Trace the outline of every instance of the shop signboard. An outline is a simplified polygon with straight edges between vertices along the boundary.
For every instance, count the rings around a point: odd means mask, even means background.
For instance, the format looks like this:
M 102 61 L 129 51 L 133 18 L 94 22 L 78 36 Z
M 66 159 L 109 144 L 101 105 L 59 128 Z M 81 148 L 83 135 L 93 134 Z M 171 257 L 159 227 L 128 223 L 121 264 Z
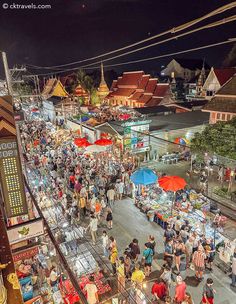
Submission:
M 33 220 L 33 221 L 27 224 L 22 224 L 12 227 L 8 228 L 7 234 L 8 234 L 9 241 L 11 245 L 22 241 L 27 240 L 31 238 L 40 236 L 40 235 L 44 234 L 44 230 L 43 221 L 42 219 L 36 219 L 38 220 Z
M 4 199 L 6 213 L 8 218 L 26 214 L 28 213 L 28 209 L 24 189 L 24 185 L 21 166 L 20 162 L 20 158 L 17 144 L 16 137 L 9 137 L 0 139 L 0 159 L 1 177 L 1 181 Z
M 35 256 L 39 253 L 39 249 L 38 246 L 35 246 L 27 249 L 13 254 L 13 260 L 16 264 L 16 262 L 31 258 L 31 257 Z
M 121 125 L 124 127 L 124 142 L 123 140 L 124 146 L 124 150 L 126 151 L 130 151 L 134 153 L 139 153 L 147 151 L 149 151 L 150 148 L 149 143 L 149 138 L 148 133 L 149 135 L 149 129 L 151 121 L 152 120 L 144 120 L 146 121 L 142 121 L 126 122 Z

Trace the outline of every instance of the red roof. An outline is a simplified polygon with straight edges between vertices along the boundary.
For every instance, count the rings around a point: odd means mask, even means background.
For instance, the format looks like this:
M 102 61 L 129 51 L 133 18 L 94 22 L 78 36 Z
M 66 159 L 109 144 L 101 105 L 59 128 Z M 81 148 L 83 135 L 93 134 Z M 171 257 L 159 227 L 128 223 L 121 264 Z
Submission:
M 158 106 L 162 100 L 162 98 L 160 97 L 155 97 L 155 96 L 151 98 L 145 105 L 147 107 L 149 107 Z
M 112 94 L 111 92 L 112 96 L 124 96 L 129 97 L 135 90 L 136 89 L 122 88 L 118 88 L 117 90 L 112 92 Z M 110 93 L 109 94 L 110 96 Z
M 169 88 L 169 84 L 157 84 L 154 92 L 153 95 L 159 97 L 164 97 L 166 93 Z
M 138 100 L 143 94 L 143 92 L 137 92 L 137 91 L 129 98 L 132 100 Z
M 147 84 L 150 77 L 150 75 L 143 75 L 141 79 L 141 81 L 138 87 L 138 89 L 146 90 L 145 89 Z
M 117 79 L 119 80 L 118 81 L 117 86 L 133 86 L 138 87 L 139 84 L 141 80 L 144 73 L 143 71 L 139 71 L 135 72 L 127 72 L 123 73 L 122 77 Z
M 146 104 L 152 97 L 152 94 L 143 94 L 137 101 L 138 103 L 142 103 Z
M 221 86 L 225 84 L 236 72 L 236 68 L 223 68 L 221 69 L 214 69 L 214 72 Z
M 149 79 L 149 80 L 146 87 L 145 92 L 148 93 L 153 93 L 157 84 L 157 79 Z

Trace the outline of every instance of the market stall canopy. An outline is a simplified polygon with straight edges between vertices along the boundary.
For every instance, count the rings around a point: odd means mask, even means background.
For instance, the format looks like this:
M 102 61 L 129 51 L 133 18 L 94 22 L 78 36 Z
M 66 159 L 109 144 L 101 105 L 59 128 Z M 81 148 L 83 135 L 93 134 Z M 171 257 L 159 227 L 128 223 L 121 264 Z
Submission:
M 189 144 L 189 141 L 187 139 L 179 137 L 177 137 L 174 141 L 174 143 L 178 144 L 185 145 Z
M 140 169 L 139 169 L 132 174 L 130 178 L 133 183 L 137 185 L 146 185 L 153 184 L 156 182 L 158 177 L 157 176 L 151 169 L 147 168 L 142 168 Z
M 85 148 L 86 152 L 95 153 L 103 152 L 107 149 L 106 148 L 105 146 L 101 146 L 94 144 L 95 145 L 91 145 Z
M 159 186 L 164 190 L 167 191 L 177 192 L 176 191 L 184 189 L 184 188 L 187 184 L 185 180 L 182 178 L 178 176 L 165 176 L 161 178 L 158 181 Z
M 76 139 L 74 140 L 74 144 L 78 147 L 84 148 L 83 147 L 85 148 L 92 145 L 91 144 L 91 143 L 88 142 L 86 138 L 85 137 L 85 141 L 84 138 L 81 138 L 81 140 Z
M 103 146 L 108 146 L 113 144 L 112 140 L 104 138 L 102 138 L 96 141 L 95 142 L 96 145 Z

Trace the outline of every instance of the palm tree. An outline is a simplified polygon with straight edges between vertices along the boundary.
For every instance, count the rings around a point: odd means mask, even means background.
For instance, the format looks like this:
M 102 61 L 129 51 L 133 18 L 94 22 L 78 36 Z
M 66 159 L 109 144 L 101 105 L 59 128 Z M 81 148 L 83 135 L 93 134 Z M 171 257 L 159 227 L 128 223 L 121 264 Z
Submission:
M 95 88 L 94 85 L 94 83 L 93 78 L 86 74 L 84 70 L 80 69 L 77 73 L 77 79 L 81 86 L 88 92 L 89 96 L 89 104 L 91 100 L 91 96 Z

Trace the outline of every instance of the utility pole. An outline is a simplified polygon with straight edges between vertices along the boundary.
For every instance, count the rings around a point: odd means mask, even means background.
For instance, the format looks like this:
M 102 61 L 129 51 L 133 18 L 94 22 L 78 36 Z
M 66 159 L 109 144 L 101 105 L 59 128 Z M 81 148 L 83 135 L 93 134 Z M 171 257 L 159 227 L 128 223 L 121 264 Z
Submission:
M 15 270 L 11 249 L 9 242 L 7 233 L 6 220 L 4 217 L 4 210 L 2 196 L 0 203 L 0 232 L 1 230 L 0 237 L 0 264 L 7 264 L 6 268 L 2 270 L 2 274 L 3 282 L 7 292 L 7 304 L 24 304 L 21 292 L 20 286 Z M 8 90 L 8 94 L 13 97 L 12 79 L 10 74 L 8 65 L 6 53 L 2 51 L 2 56 L 7 85 Z M 0 178 L 2 178 L 1 174 Z

